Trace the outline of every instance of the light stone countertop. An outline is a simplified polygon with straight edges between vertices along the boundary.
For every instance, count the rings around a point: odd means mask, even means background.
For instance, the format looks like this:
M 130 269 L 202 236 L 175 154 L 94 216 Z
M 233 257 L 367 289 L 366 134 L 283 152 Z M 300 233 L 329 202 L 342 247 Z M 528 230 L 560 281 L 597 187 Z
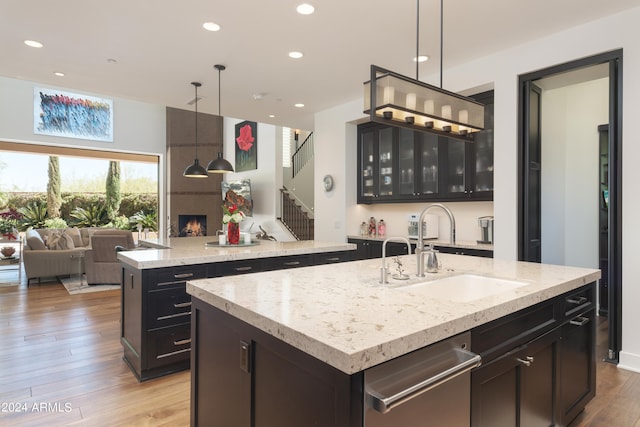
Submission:
M 428 274 L 428 281 L 466 273 L 521 282 L 519 287 L 508 286 L 497 293 L 472 296 L 456 290 L 457 284 L 436 284 L 409 286 L 425 280 L 416 277 L 415 254 L 398 257 L 411 279 L 404 281 L 389 279 L 390 285 L 379 285 L 381 260 L 368 260 L 193 281 L 187 282 L 187 293 L 240 319 L 348 374 L 353 374 L 386 361 L 595 281 L 600 277 L 600 270 L 446 254 L 438 254 L 443 267 L 441 272 Z M 386 260 L 392 274 L 395 270 L 394 256 Z
M 345 243 L 314 241 L 297 241 L 281 242 L 262 240 L 254 241 L 255 245 L 249 246 L 240 245 L 206 246 L 207 242 L 217 242 L 217 236 L 203 236 L 199 237 L 187 237 L 163 239 L 145 240 L 141 242 L 141 246 L 147 248 L 138 250 L 119 252 L 118 259 L 122 262 L 138 269 L 146 269 L 210 263 L 285 256 L 354 250 L 357 245 Z

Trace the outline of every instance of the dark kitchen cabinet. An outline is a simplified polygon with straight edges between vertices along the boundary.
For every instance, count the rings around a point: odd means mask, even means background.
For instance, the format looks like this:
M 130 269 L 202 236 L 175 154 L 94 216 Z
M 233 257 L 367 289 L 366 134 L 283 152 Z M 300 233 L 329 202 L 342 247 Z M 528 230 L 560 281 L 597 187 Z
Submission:
M 405 128 L 375 123 L 366 123 L 358 126 L 358 204 L 426 201 L 493 200 L 493 91 L 475 95 L 475 99 L 485 104 L 485 130 L 474 134 L 472 141 L 447 137 Z
M 194 347 L 192 361 L 191 426 L 198 426 L 345 426 L 362 425 L 362 374 L 348 375 L 267 334 L 194 297 L 194 317 L 193 321 Z
M 349 238 L 347 243 L 352 243 L 357 245 L 355 259 L 362 260 L 382 257 L 382 251 L 383 241 L 379 240 L 357 239 Z M 386 248 L 386 252 L 385 254 L 387 257 L 399 255 L 405 255 L 409 253 L 405 243 L 395 242 L 388 242 Z M 412 254 L 415 249 L 415 244 L 411 246 Z
M 595 331 L 593 319 L 595 312 L 595 282 L 579 289 L 481 326 L 472 330 L 472 351 L 479 353 L 483 359 L 483 365 L 472 372 L 472 427 L 487 426 L 491 427 L 568 425 L 594 396 L 595 384 Z
M 559 380 L 560 425 L 568 425 L 583 409 L 590 400 L 595 396 L 596 378 L 595 331 L 595 288 L 588 288 L 568 295 L 565 299 L 565 313 L 567 320 L 562 327 L 561 342 L 558 363 Z
M 159 269 L 139 270 L 123 264 L 123 282 L 121 301 L 121 341 L 124 351 L 124 359 L 138 379 L 142 381 L 189 368 L 191 342 L 191 297 L 185 292 L 186 280 L 203 278 L 207 277 L 206 265 L 172 267 Z
M 472 425 L 488 427 L 538 426 L 549 426 L 554 424 L 554 361 L 559 341 L 559 330 L 554 330 L 508 353 L 472 373 Z
M 352 251 L 338 251 L 265 258 L 229 261 L 225 262 L 139 270 L 123 263 L 123 284 L 121 302 L 121 341 L 124 351 L 124 359 L 139 381 L 143 381 L 187 369 L 190 365 L 192 312 L 190 295 L 186 291 L 186 281 L 205 278 L 227 276 L 348 261 L 352 259 Z

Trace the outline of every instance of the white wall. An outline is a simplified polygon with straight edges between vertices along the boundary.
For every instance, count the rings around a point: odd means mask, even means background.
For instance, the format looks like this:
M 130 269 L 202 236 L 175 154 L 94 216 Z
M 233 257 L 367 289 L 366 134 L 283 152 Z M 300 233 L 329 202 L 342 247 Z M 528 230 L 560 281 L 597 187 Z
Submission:
M 253 219 L 243 221 L 241 231 L 249 231 L 253 234 L 259 231 L 259 224 L 270 234 L 280 241 L 292 240 L 291 235 L 283 229 L 278 221 L 276 221 L 278 207 L 280 202 L 280 190 L 282 183 L 282 128 L 262 123 L 257 123 L 257 146 L 258 150 L 257 169 L 246 171 L 226 174 L 223 180 L 228 181 L 250 179 L 253 204 Z M 224 117 L 224 157 L 235 167 L 235 124 L 244 120 Z
M 55 88 L 49 86 L 22 80 L 0 77 L 0 139 L 8 142 L 31 143 L 77 148 L 88 148 L 97 150 L 156 155 L 160 157 L 159 176 L 166 177 L 165 159 L 166 145 L 166 107 L 117 98 L 113 98 L 113 111 L 114 119 L 113 142 L 96 141 L 34 134 L 33 112 L 34 108 L 34 87 L 50 88 L 105 98 L 111 98 L 100 94 L 83 92 L 59 87 Z M 159 184 L 159 230 L 166 230 L 166 182 L 162 180 Z
M 495 92 L 494 105 L 494 178 L 495 254 L 496 258 L 517 259 L 517 188 L 518 176 L 517 147 L 518 75 L 600 53 L 622 48 L 624 52 L 623 117 L 623 201 L 623 335 L 619 366 L 640 371 L 640 335 L 634 325 L 640 324 L 640 311 L 634 308 L 640 301 L 640 264 L 636 261 L 640 254 L 636 244 L 640 237 L 640 222 L 634 220 L 640 210 L 640 198 L 635 196 L 636 183 L 640 181 L 640 169 L 635 164 L 640 155 L 640 144 L 636 143 L 634 124 L 640 116 L 640 63 L 640 45 L 637 41 L 639 34 L 637 24 L 640 19 L 640 7 L 526 43 L 516 48 L 500 52 L 445 71 L 444 76 L 445 88 L 456 91 L 493 84 Z M 339 239 L 346 235 L 345 217 L 339 218 L 338 212 L 353 212 L 355 203 L 355 132 L 345 132 L 346 123 L 363 117 L 362 110 L 363 103 L 360 99 L 317 114 L 315 123 L 316 141 L 316 175 L 321 176 L 328 171 L 333 171 L 352 190 L 338 189 L 330 199 L 318 190 L 316 198 L 317 230 Z M 330 200 L 332 208 L 320 212 L 320 207 Z M 363 70 L 363 81 L 368 71 Z M 344 160 L 344 166 L 337 165 Z
M 599 224 L 599 142 L 598 125 L 608 123 L 608 78 L 588 82 L 542 92 L 542 140 L 542 262 L 546 263 L 598 268 Z

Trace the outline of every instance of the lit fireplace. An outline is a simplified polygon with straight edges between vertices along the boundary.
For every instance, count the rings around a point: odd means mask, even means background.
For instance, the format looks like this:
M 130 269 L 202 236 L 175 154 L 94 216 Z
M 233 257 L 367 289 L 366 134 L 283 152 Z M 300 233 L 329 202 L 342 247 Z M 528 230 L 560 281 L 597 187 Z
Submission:
M 206 215 L 178 215 L 179 235 L 181 237 L 207 236 L 206 227 Z

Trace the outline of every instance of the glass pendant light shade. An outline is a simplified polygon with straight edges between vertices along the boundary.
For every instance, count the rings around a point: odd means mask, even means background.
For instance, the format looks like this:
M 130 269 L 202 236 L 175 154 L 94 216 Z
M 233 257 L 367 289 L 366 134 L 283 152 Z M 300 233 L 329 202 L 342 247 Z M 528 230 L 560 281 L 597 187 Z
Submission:
M 223 158 L 223 153 L 218 151 L 217 158 L 209 162 L 207 169 L 207 173 L 222 173 L 235 172 L 230 162 Z M 218 83 L 219 88 L 218 95 L 218 99 L 219 109 L 218 114 L 221 118 L 220 129 L 220 140 L 223 145 L 223 129 L 224 119 L 221 115 L 221 72 L 227 68 L 223 65 L 217 64 L 213 67 L 218 70 Z
M 234 170 L 231 164 L 227 160 L 223 158 L 223 154 L 220 152 L 218 152 L 217 158 L 211 161 L 208 165 L 206 172 L 213 173 L 222 173 L 233 172 Z
M 195 158 L 193 163 L 186 168 L 183 173 L 183 177 L 194 178 L 207 178 L 208 176 L 207 171 L 204 167 L 199 164 L 198 158 Z
M 195 153 L 196 155 L 193 163 L 186 168 L 183 173 L 183 177 L 194 178 L 207 178 L 208 176 L 207 172 L 205 168 L 199 164 L 198 154 L 197 150 L 198 146 L 198 111 L 197 107 L 198 101 L 197 89 L 202 85 L 198 82 L 191 82 L 195 89 Z

